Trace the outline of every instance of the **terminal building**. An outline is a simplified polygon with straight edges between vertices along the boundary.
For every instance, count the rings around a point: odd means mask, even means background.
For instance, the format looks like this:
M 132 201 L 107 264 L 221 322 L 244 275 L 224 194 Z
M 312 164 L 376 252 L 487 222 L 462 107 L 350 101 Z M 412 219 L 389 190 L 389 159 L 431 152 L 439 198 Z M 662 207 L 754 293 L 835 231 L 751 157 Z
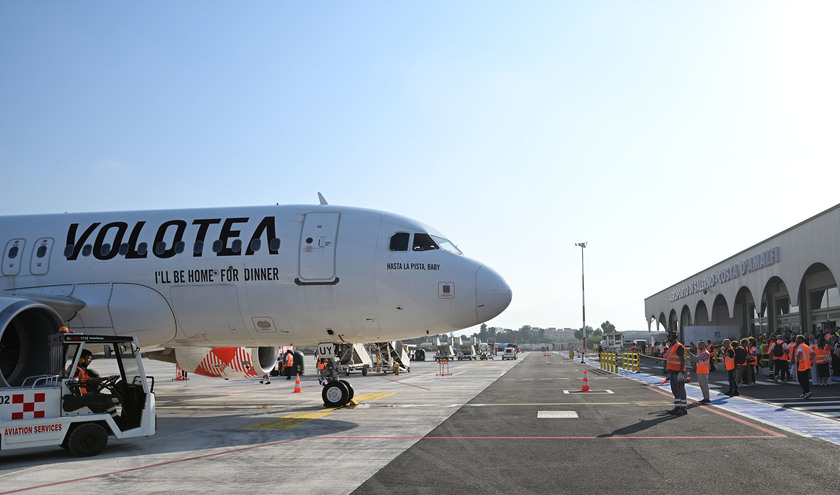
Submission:
M 682 342 L 700 339 L 717 341 L 727 338 L 791 331 L 795 334 L 834 332 L 840 319 L 840 295 L 835 276 L 840 273 L 840 204 L 736 254 L 645 299 L 645 310 L 649 330 L 662 329 L 677 331 Z

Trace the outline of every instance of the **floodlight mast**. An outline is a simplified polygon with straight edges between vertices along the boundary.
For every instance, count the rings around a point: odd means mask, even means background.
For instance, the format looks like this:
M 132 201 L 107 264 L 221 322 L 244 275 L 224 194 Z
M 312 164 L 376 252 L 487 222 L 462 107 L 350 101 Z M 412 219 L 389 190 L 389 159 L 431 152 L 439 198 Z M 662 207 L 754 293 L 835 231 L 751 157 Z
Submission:
M 582 309 L 583 325 L 582 329 L 583 345 L 583 351 L 581 355 L 581 363 L 585 362 L 586 340 L 586 328 L 585 305 L 585 292 L 584 269 L 584 250 L 588 243 L 586 242 L 579 243 L 575 243 L 575 245 L 581 247 L 581 263 L 582 285 Z

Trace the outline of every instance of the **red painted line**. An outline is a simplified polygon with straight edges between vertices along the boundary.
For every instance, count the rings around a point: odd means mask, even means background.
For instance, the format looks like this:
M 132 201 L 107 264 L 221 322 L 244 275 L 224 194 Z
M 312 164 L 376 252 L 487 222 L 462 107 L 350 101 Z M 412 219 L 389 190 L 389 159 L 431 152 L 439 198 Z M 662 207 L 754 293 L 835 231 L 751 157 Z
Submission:
M 739 439 L 757 439 L 778 438 L 784 436 L 770 435 L 728 436 L 703 435 L 693 436 L 620 436 L 604 435 L 602 436 L 479 436 L 436 436 L 414 437 L 366 437 L 338 436 L 312 437 L 308 440 L 324 439 L 335 440 L 421 440 L 425 439 L 440 440 L 578 440 L 605 440 L 609 439 L 622 440 L 649 439 L 653 440 L 660 439 Z
M 734 421 L 761 431 L 776 438 L 781 437 L 785 437 L 785 435 L 779 433 L 744 420 L 718 410 L 715 408 L 703 405 L 697 405 L 705 410 L 709 411 Z M 672 397 L 672 394 L 663 391 L 652 387 L 648 388 L 668 397 Z
M 0 492 L 0 495 L 16 493 L 83 481 L 149 469 L 185 462 L 215 457 L 259 448 L 287 443 L 302 440 L 302 438 L 297 438 L 239 448 L 216 453 L 180 459 L 142 466 L 116 471 L 67 480 L 8 491 Z
M 383 377 L 378 377 L 384 380 L 391 381 L 391 382 L 399 384 L 413 387 L 428 391 L 431 391 L 431 389 L 414 385 L 395 380 Z

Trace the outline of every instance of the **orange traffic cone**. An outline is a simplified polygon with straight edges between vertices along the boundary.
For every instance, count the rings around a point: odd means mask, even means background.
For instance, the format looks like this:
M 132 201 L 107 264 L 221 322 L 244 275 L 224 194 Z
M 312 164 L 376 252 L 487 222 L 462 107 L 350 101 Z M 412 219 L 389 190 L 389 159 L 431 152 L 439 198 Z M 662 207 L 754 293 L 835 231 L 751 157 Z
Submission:
M 691 383 L 691 377 L 690 370 L 688 369 L 686 369 L 686 383 Z
M 584 370 L 583 387 L 582 385 L 581 392 L 585 392 L 590 391 L 589 383 L 587 377 L 586 370 Z
M 176 375 L 173 381 L 179 381 L 188 380 L 180 366 L 176 364 Z
M 302 393 L 301 385 L 300 381 L 299 374 L 297 374 L 295 388 L 293 392 L 294 393 Z

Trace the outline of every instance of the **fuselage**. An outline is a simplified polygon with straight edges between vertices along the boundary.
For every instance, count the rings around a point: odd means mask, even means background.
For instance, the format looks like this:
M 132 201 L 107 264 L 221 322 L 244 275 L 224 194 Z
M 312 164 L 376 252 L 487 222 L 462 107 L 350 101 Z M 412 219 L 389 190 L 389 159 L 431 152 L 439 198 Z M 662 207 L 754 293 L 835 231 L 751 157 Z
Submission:
M 70 330 L 136 336 L 141 346 L 186 347 L 307 345 L 322 342 L 365 342 L 393 340 L 454 331 L 487 321 L 502 312 L 511 301 L 510 287 L 491 269 L 459 253 L 442 235 L 417 221 L 380 211 L 324 205 L 320 206 L 278 206 L 14 216 L 0 217 L 0 245 L 3 249 L 0 276 L 0 299 L 34 300 L 56 310 Z

